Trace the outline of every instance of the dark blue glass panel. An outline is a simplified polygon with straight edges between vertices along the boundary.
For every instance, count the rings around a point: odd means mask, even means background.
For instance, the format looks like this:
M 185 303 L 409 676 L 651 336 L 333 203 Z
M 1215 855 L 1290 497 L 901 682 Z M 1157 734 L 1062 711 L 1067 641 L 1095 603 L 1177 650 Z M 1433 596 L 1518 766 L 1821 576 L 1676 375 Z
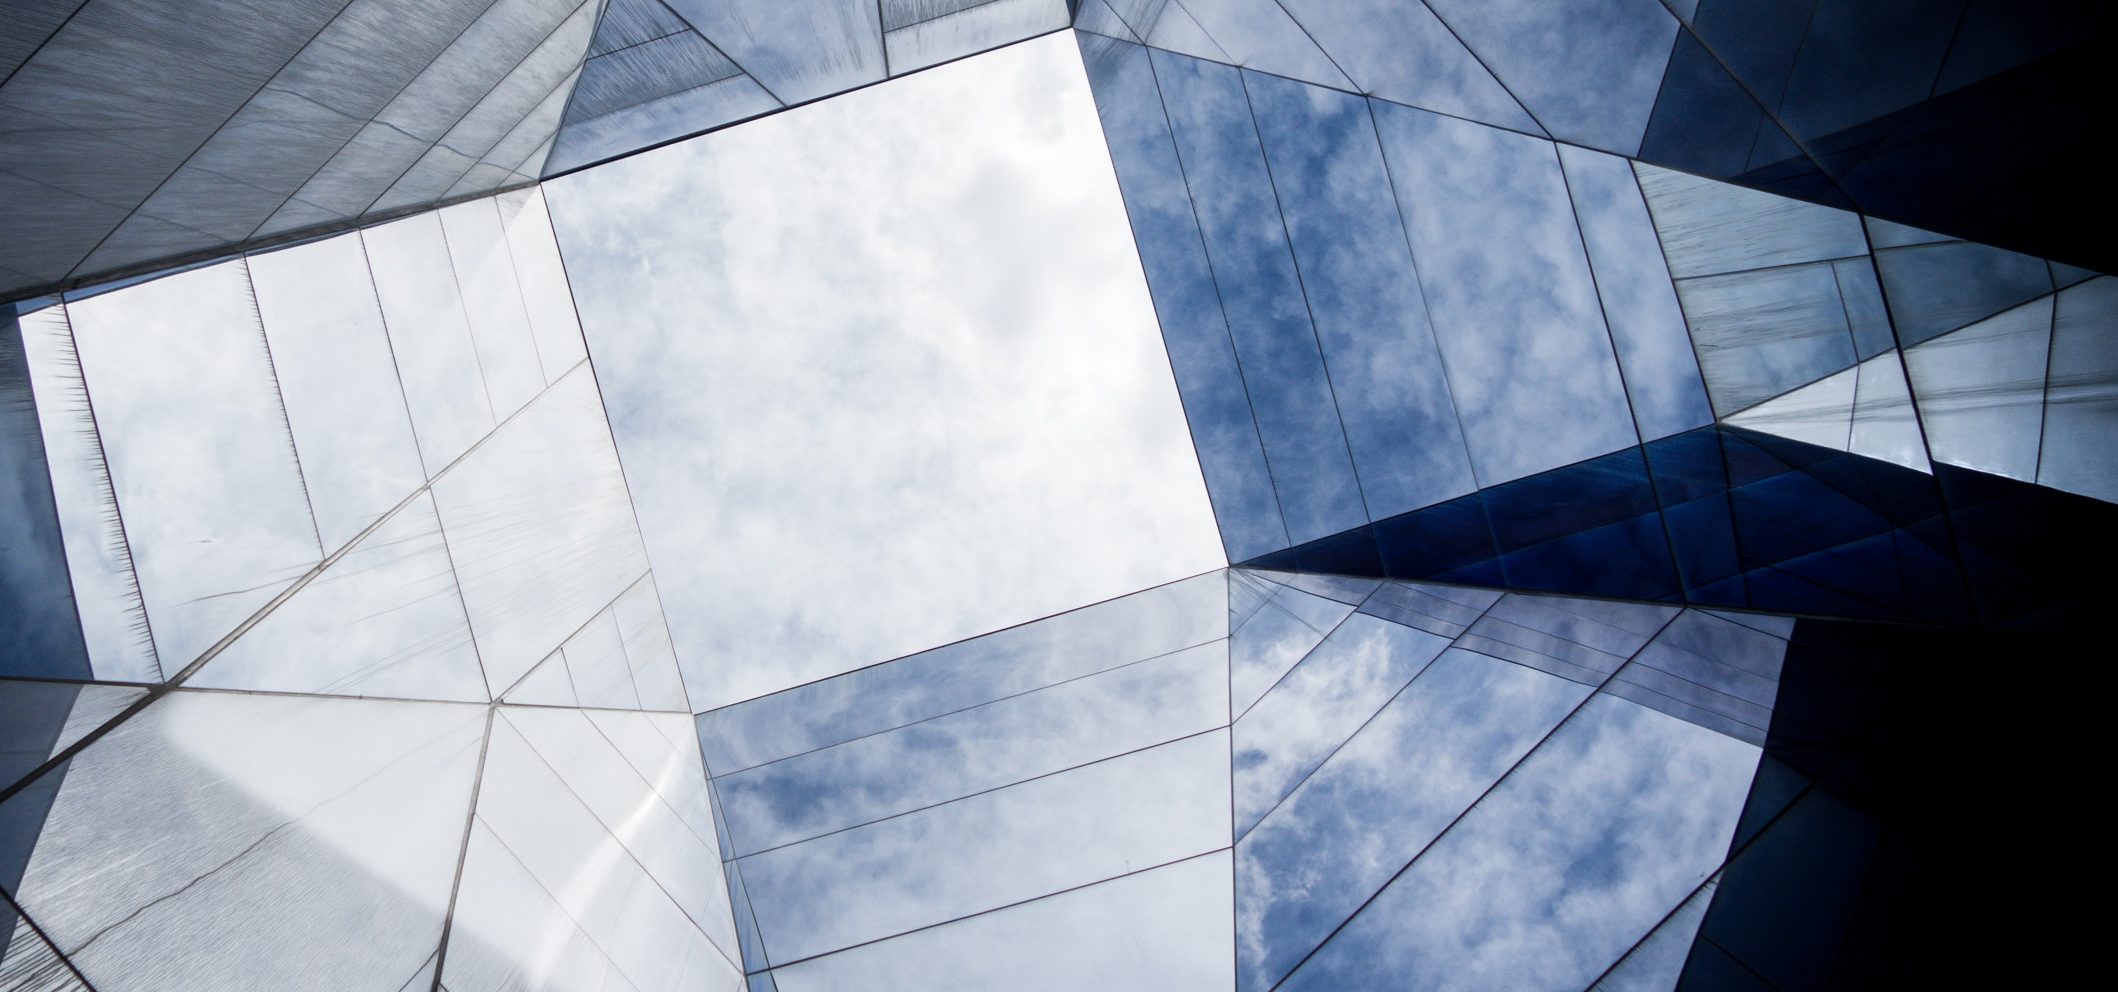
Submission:
M 2049 269 L 2037 258 L 1970 242 L 1952 242 L 1878 251 L 1876 262 L 1901 345 L 1908 347 L 2053 291 Z
M 1962 0 L 1823 0 L 1816 7 L 1778 107 L 1779 118 L 1800 138 L 1836 132 L 1928 98 L 1958 21 Z
M 1655 511 L 1656 504 L 1639 448 L 1631 448 L 1486 490 L 1488 512 L 1499 549 L 1505 553 Z
M 1231 560 L 1245 560 L 1289 545 L 1240 367 L 1237 362 L 1146 48 L 1082 33 L 1079 40 L 1149 287 L 1225 548 Z
M 1231 333 L 1291 541 L 1310 541 L 1366 522 L 1357 481 L 1285 232 L 1239 69 L 1151 49 L 1152 58 Z
M 1777 108 L 1818 0 L 1704 0 L 1690 27 L 1769 110 Z
M 1785 812 L 1724 870 L 1723 881 L 1701 927 L 1702 937 L 1730 950 L 1750 969 L 1761 971 L 1778 988 L 1826 988 L 1832 962 L 1853 909 L 1878 830 L 1872 820 L 1827 792 L 1815 789 Z M 1693 980 L 1688 966 L 1685 982 Z
M 1708 176 L 1726 178 L 1740 175 L 1748 170 L 1764 113 L 1755 101 L 1689 31 L 1680 31 L 1637 157 L 1660 164 Z
M 1248 72 L 1246 79 L 1278 199 L 1370 516 L 1404 512 L 1464 494 L 1475 487 L 1466 450 L 1367 103 L 1357 97 L 1277 77 Z
M 1485 508 L 1485 493 L 1474 493 L 1440 505 L 1376 522 L 1372 525 L 1386 574 L 1398 578 L 1420 578 L 1479 585 L 1504 585 L 1504 578 L 1498 565 L 1499 550 L 1492 535 Z

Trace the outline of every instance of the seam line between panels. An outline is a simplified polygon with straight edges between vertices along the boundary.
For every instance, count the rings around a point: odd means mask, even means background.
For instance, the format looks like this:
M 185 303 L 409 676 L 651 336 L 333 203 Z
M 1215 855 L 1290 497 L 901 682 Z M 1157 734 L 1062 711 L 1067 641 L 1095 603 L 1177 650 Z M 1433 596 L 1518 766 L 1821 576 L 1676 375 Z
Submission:
M 1270 156 L 1242 70 L 1238 66 L 1237 77 L 1243 93 L 1267 181 L 1267 187 L 1272 193 L 1286 247 L 1286 255 L 1296 277 L 1297 288 L 1302 297 L 1312 339 L 1326 383 L 1343 449 L 1346 453 L 1356 490 L 1362 505 L 1363 524 L 1372 523 L 1373 515 L 1368 506 L 1366 495 L 1331 375 L 1329 365 L 1300 263 L 1295 251 L 1290 227 L 1270 162 Z
M 485 709 L 478 759 L 475 768 L 450 893 L 435 951 L 432 957 L 434 962 L 433 977 L 429 992 L 439 992 L 444 971 L 447 950 L 468 856 L 468 848 L 477 820 L 477 811 L 496 714 L 496 709 L 488 704 Z
M 1167 659 L 1227 639 L 1214 638 L 1125 663 L 1000 696 L 900 724 L 715 774 L 713 779 L 725 778 L 888 734 L 1002 703 L 1100 676 Z
M 563 652 L 564 646 L 606 613 L 611 613 L 615 625 L 615 615 L 612 609 L 618 600 L 652 574 L 650 569 L 631 581 L 610 600 L 604 603 L 591 613 L 590 617 L 561 637 L 557 645 L 505 688 L 492 691 L 493 702 L 503 702 L 506 695 L 518 689 L 556 652 Z M 589 708 L 624 711 L 628 708 L 618 706 L 584 706 L 579 703 L 580 695 L 575 692 L 576 708 Z M 543 703 L 517 703 L 510 701 L 510 705 L 551 706 Z M 573 682 L 569 665 L 568 684 Z M 647 711 L 643 705 L 632 711 Z M 638 694 L 634 689 L 635 703 L 639 703 Z
M 1697 44 L 1744 93 L 1763 111 L 1764 119 L 1779 130 L 1848 203 L 1858 208 L 1858 202 L 1845 187 L 1838 176 L 1827 169 L 1822 159 L 1781 119 L 1777 101 L 1770 107 L 1744 78 L 1735 71 L 1716 49 L 1689 26 L 1679 21 L 1677 30 L 1690 33 Z M 1812 6 L 1809 22 L 1805 26 L 1802 39 L 1788 63 L 1788 78 L 1781 91 L 1781 102 L 1785 99 L 1786 87 L 1793 85 L 1794 69 L 1799 65 L 1801 52 L 1806 45 L 1812 29 L 1816 11 L 1821 5 L 1821 1 Z M 1750 164 L 1746 161 L 1746 173 Z
M 363 215 L 373 210 L 409 173 L 413 171 L 433 148 L 441 146 L 451 132 L 483 102 L 485 98 L 502 85 L 525 63 L 537 53 L 548 40 L 570 21 L 572 17 L 586 4 L 597 0 L 581 0 L 566 14 L 557 18 L 554 22 L 521 57 L 515 60 L 505 72 L 499 74 L 492 87 L 477 99 L 472 101 L 461 113 L 457 114 L 432 142 L 427 142 L 424 150 L 393 177 L 368 204 L 359 211 L 355 216 Z M 473 24 L 481 20 L 493 9 L 489 6 L 478 18 L 474 19 Z M 591 25 L 591 44 L 594 25 Z M 459 33 L 458 40 L 462 39 Z
M 887 941 L 966 920 L 985 916 L 1079 891 L 1110 882 L 1232 851 L 1232 847 L 1224 846 L 1072 886 L 1002 905 L 911 928 L 906 930 L 783 962 L 771 963 L 770 969 L 783 968 L 881 943 Z
M 1270 988 L 1275 990 L 1292 978 L 1332 940 L 1377 899 L 1407 873 L 1414 864 L 1452 831 L 1473 811 L 1477 808 L 1603 691 L 1603 687 L 1632 661 L 1630 657 L 1598 685 L 1589 687 L 1590 691 L 1476 797 L 1431 838 L 1399 869 L 1321 939 L 1279 979 Z M 1680 609 L 1642 644 L 1642 650 L 1664 631 L 1676 617 L 1683 614 Z
M 272 394 L 281 417 L 281 427 L 285 435 L 288 450 L 292 458 L 320 560 L 327 552 L 322 543 L 320 527 L 314 507 L 313 495 L 308 485 L 286 405 L 283 386 L 278 375 L 267 328 L 263 319 L 247 254 L 236 257 L 235 264 L 241 267 L 245 281 L 246 299 L 249 312 L 255 323 L 258 342 L 263 351 L 272 385 Z
M 425 67 L 419 72 L 413 73 L 411 78 L 393 92 L 389 98 L 372 114 L 368 117 L 365 123 L 335 149 L 290 193 L 279 202 L 251 232 L 250 238 L 257 238 L 259 233 L 287 204 L 299 199 L 301 192 L 336 159 L 349 146 L 355 141 L 368 124 L 379 124 L 399 133 L 405 133 L 393 125 L 378 121 L 375 115 L 387 109 L 425 73 Z M 473 16 L 450 39 L 435 56 L 436 61 L 455 45 L 497 0 L 487 0 L 485 7 L 480 8 L 478 15 Z M 357 217 L 366 210 L 356 212 L 353 216 Z
M 2046 323 L 2047 347 L 2045 355 L 2041 387 L 2038 394 L 2039 406 L 2039 421 L 2037 434 L 2038 450 L 2033 469 L 2031 484 L 2035 485 L 2042 477 L 2043 457 L 2051 403 L 2052 376 L 2051 372 L 2056 352 L 2057 334 L 2060 315 L 2061 296 L 2067 290 L 2056 290 L 2052 295 L 2051 311 Z
M 1221 54 L 1227 65 L 1237 68 L 1241 68 L 1240 64 L 1230 52 L 1214 38 L 1206 28 L 1204 22 L 1190 12 L 1181 0 L 1169 0 L 1199 31 Z M 1160 24 L 1167 11 L 1167 4 L 1154 15 L 1154 23 L 1149 25 L 1150 32 Z M 1186 54 L 1171 49 L 1167 49 L 1174 54 Z M 1187 56 L 1195 58 L 1200 56 Z
M 577 64 L 551 86 L 544 91 L 544 96 L 533 102 L 503 131 L 482 151 L 475 156 L 447 144 L 448 134 L 445 133 L 442 139 L 437 141 L 430 147 L 429 152 L 434 148 L 444 148 L 469 160 L 469 164 L 461 171 L 456 174 L 454 179 L 444 188 L 442 196 L 445 197 L 468 177 L 470 173 L 482 165 L 493 164 L 487 162 L 487 158 L 491 155 L 493 151 L 515 134 L 522 124 L 532 116 L 552 95 L 579 77 L 581 67 Z M 480 107 L 484 105 L 486 100 L 512 77 L 513 70 L 510 71 L 509 77 L 505 77 L 491 90 L 474 105 L 471 111 L 467 111 L 463 119 L 466 119 Z M 479 190 L 468 191 L 465 195 L 469 195 L 484 199 L 491 199 L 501 191 L 497 189 Z M 538 48 L 532 51 L 531 56 L 526 56 L 522 64 L 527 64 L 530 58 L 535 56 L 548 41 L 539 43 Z M 555 137 L 559 126 L 554 125 Z M 503 222 L 502 227 L 503 235 L 506 229 Z M 421 160 L 425 158 L 426 153 L 422 153 Z M 571 100 L 570 90 L 567 98 Z M 556 27 L 553 33 L 557 33 Z M 561 27 L 565 26 L 563 21 Z
M 1311 768 L 1305 772 L 1290 784 L 1283 795 L 1257 817 L 1249 830 L 1244 831 L 1243 836 L 1236 839 L 1238 843 L 1266 821 L 1280 807 L 1306 784 L 1317 772 L 1321 770 L 1345 747 L 1361 734 L 1371 724 L 1386 711 L 1421 677 L 1433 667 L 1434 662 L 1439 660 L 1441 654 L 1455 647 L 1455 641 L 1452 639 L 1449 645 L 1445 647 L 1432 659 L 1401 686 L 1357 727 L 1327 753 Z M 1490 606 L 1480 614 L 1481 618 L 1492 608 Z M 1491 657 L 1474 651 L 1473 652 L 1481 657 Z M 1505 661 L 1505 659 L 1492 659 L 1496 661 Z M 1354 916 L 1359 912 L 1356 908 Z M 1551 676 L 1557 679 L 1561 676 Z M 1501 600 L 1495 599 L 1496 604 Z M 1293 974 L 1291 969 L 1288 974 Z M 1468 651 L 1472 649 L 1462 649 Z M 1350 914 L 1347 919 L 1351 919 Z M 1322 942 L 1318 944 L 1319 948 Z
M 1244 392 L 1245 405 L 1250 409 L 1254 433 L 1258 440 L 1258 452 L 1266 470 L 1267 480 L 1273 492 L 1284 540 L 1291 546 L 1294 542 L 1287 524 L 1284 503 L 1280 497 L 1277 479 L 1271 468 L 1271 457 L 1263 440 L 1262 427 L 1258 424 L 1254 398 L 1249 387 L 1240 352 L 1236 346 L 1228 315 L 1228 306 L 1220 287 L 1212 251 L 1204 233 L 1204 227 L 1184 162 L 1184 157 L 1159 79 L 1159 70 L 1155 67 L 1152 49 L 1146 49 L 1150 76 L 1156 88 L 1157 101 L 1161 106 L 1173 153 L 1185 190 L 1185 195 L 1199 239 L 1202 258 L 1205 263 L 1221 314 L 1225 340 Z
M 1419 1 L 1436 23 L 1443 27 L 1462 50 L 1469 55 L 1518 107 L 1528 119 L 1544 133 L 1535 136 L 1555 141 L 1552 129 L 1535 114 L 1513 89 L 1479 52 L 1463 40 L 1461 34 L 1424 0 Z
M 127 221 L 140 214 L 146 205 L 193 158 L 202 150 L 290 66 L 350 8 L 351 3 L 344 3 L 281 63 L 279 67 L 266 77 L 232 110 L 185 154 L 170 171 L 161 178 L 150 191 L 128 210 L 126 214 L 68 269 L 66 277 L 78 276 L 81 266 L 107 243 Z M 89 4 L 85 0 L 75 13 Z
M 684 827 L 686 832 L 690 834 L 715 856 L 715 863 L 719 864 L 718 838 L 711 839 L 701 836 L 686 817 L 682 814 L 662 791 L 617 743 L 613 740 L 600 723 L 591 717 L 583 717 L 589 725 L 654 797 L 656 802 L 669 811 Z M 711 778 L 702 775 L 702 785 Z M 569 707 L 553 707 L 560 710 L 573 709 Z M 668 738 L 656 735 L 666 742 Z M 672 748 L 670 753 L 676 753 L 676 749 Z M 625 711 L 605 711 L 610 712 L 629 712 Z
M 484 399 L 489 418 L 495 424 L 487 433 L 497 429 L 500 419 L 491 397 L 491 389 L 486 377 L 477 331 L 473 323 L 447 230 L 447 224 L 439 209 L 432 212 L 440 235 L 451 276 L 451 283 L 455 291 L 454 297 L 455 309 L 463 318 L 466 335 L 472 347 L 474 362 L 478 368 L 481 395 Z M 524 407 L 535 401 L 533 397 Z
M 59 949 L 57 945 L 16 899 L 14 894 L 0 886 L 0 901 L 13 911 L 19 922 L 27 927 L 88 992 L 97 992 L 96 988 L 74 963 L 69 955 Z
M 789 109 L 789 105 L 770 90 L 761 79 L 741 65 L 739 61 L 727 52 L 725 48 L 711 39 L 708 35 L 681 12 L 673 8 L 664 0 L 653 0 L 656 4 L 673 17 L 687 29 L 701 38 L 718 54 L 725 59 L 738 70 L 740 74 L 749 78 L 765 92 L 768 97 L 772 99 L 774 103 L 779 105 L 777 109 Z M 631 152 L 627 152 L 620 155 L 590 163 L 567 170 L 567 172 L 577 171 L 582 168 L 587 168 L 593 165 L 638 153 L 650 149 L 642 148 Z M 667 144 L 672 142 L 665 141 L 649 147 L 658 147 L 662 144 Z M 880 35 L 880 20 L 878 20 L 878 32 Z M 745 120 L 752 119 L 763 114 L 743 119 Z M 683 138 L 678 138 L 671 141 L 686 140 Z M 882 0 L 877 0 L 878 6 Z M 768 111 L 764 113 L 771 113 L 775 111 Z M 889 78 L 886 72 L 885 79 Z
M 501 247 L 508 260 L 509 271 L 514 277 L 515 298 L 522 304 L 526 318 L 524 327 L 544 385 L 549 386 L 556 380 L 545 373 L 545 363 L 535 330 L 534 318 L 531 314 L 531 303 L 523 289 L 524 275 L 516 258 L 507 220 L 500 212 L 499 199 L 504 194 L 496 192 L 488 197 L 499 225 Z M 527 209 L 529 197 L 536 193 L 530 189 L 523 198 L 521 209 Z M 571 73 L 557 85 L 563 86 L 576 76 Z M 520 221 L 521 213 L 519 208 L 516 217 Z
M 1348 612 L 1327 632 L 1298 659 L 1283 672 L 1254 700 L 1240 714 L 1236 714 L 1230 721 L 1231 728 L 1280 686 L 1323 647 L 1351 617 L 1360 613 L 1357 607 Z M 1232 682 L 1233 653 L 1233 640 L 1231 636 L 1231 706 L 1233 705 Z
M 875 0 L 877 38 L 878 46 L 883 57 L 884 79 L 893 78 L 890 66 L 888 36 L 891 32 L 887 25 L 887 21 L 883 7 L 883 0 Z
M 729 860 L 739 862 L 780 850 L 946 806 L 1029 783 L 1120 760 L 1148 751 L 1192 740 L 1229 729 L 1226 724 L 1215 724 L 1204 729 L 1065 767 L 1045 772 L 845 826 L 751 851 Z
M 1382 138 L 1375 110 L 1375 98 L 1369 97 L 1362 99 L 1369 118 L 1402 236 L 1406 246 L 1414 287 L 1418 292 L 1427 327 L 1427 339 L 1441 371 L 1445 397 L 1458 430 L 1458 440 L 1464 454 L 1466 471 L 1471 477 L 1473 494 L 1481 489 L 1476 466 L 1468 442 L 1468 433 L 1455 397 L 1455 390 L 1435 327 L 1435 321 L 1405 218 L 1406 208 L 1398 192 L 1388 150 Z
M 616 960 L 559 899 L 513 850 L 491 825 L 474 816 L 474 825 L 482 825 L 491 836 L 495 845 L 512 860 L 522 873 L 550 903 L 563 916 L 572 924 L 576 933 L 593 947 L 611 969 L 625 979 L 627 985 L 636 989 L 640 986 L 633 981 Z M 437 966 L 435 992 L 445 992 L 439 981 L 441 972 Z
M 1229 814 L 1228 831 L 1230 862 L 1230 931 L 1232 935 L 1240 933 L 1240 882 L 1234 847 L 1238 839 L 1236 832 L 1237 818 L 1234 775 L 1235 771 L 1233 668 L 1235 627 L 1231 625 L 1228 637 L 1222 640 L 1222 656 L 1224 672 L 1224 697 L 1228 714 L 1227 730 L 1229 795 Z M 1241 976 L 1240 940 L 1231 939 L 1231 976 Z M 1224 577 L 1231 586 L 1237 579 L 1237 573 L 1232 569 L 1224 573 Z M 1231 609 L 1234 605 L 1234 596 L 1231 588 L 1228 598 Z M 1269 603 L 1273 594 L 1268 593 L 1265 601 Z
M 1275 6 L 1281 10 L 1284 16 L 1300 30 L 1311 44 L 1333 67 L 1355 92 L 1365 98 L 1366 94 L 1360 91 L 1361 84 L 1351 76 L 1328 50 L 1318 41 L 1314 35 L 1286 6 L 1283 0 L 1273 0 Z
M 617 845 L 641 872 L 683 917 L 686 925 L 719 954 L 723 960 L 727 960 L 726 952 L 704 932 L 686 909 L 685 904 L 669 891 L 661 878 L 641 860 L 640 856 L 615 828 L 605 822 L 601 814 L 587 802 L 530 737 L 502 713 L 501 717 L 511 732 L 521 739 L 528 750 L 566 792 Z M 730 962 L 739 971 L 741 965 Z M 649 787 L 650 794 L 659 796 Z
M 894 28 L 884 27 L 882 19 L 882 0 L 877 0 L 879 36 L 885 36 L 936 21 L 945 19 L 972 12 L 990 6 L 1000 0 L 980 0 L 967 6 L 902 24 Z M 1070 23 L 1065 27 L 1071 27 Z
M 1934 78 L 1924 99 L 1931 100 L 1936 97 L 1942 77 L 1954 54 L 1956 45 L 1960 38 L 1963 27 L 1968 18 L 1968 14 L 1972 4 L 1967 0 L 1960 6 L 1947 43 L 1943 49 L 1942 56 L 1937 62 Z

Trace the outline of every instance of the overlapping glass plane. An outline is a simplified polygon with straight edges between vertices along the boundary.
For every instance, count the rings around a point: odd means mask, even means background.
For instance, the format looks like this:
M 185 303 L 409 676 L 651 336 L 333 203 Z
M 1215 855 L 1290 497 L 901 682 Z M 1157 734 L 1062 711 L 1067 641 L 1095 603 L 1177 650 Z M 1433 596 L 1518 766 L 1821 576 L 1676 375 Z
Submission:
M 2044 981 L 2041 881 L 2079 871 L 2087 818 L 2031 815 L 2051 794 L 2023 776 L 2087 751 L 2095 694 L 2062 687 L 2093 647 L 2118 496 L 2118 281 L 2108 180 L 2082 136 L 2111 110 L 2109 11 L 2069 0 L 1551 0 L 661 0 L 235 3 L 0 4 L 0 946 L 0 991 L 206 990 L 1501 989 L 1814 989 Z

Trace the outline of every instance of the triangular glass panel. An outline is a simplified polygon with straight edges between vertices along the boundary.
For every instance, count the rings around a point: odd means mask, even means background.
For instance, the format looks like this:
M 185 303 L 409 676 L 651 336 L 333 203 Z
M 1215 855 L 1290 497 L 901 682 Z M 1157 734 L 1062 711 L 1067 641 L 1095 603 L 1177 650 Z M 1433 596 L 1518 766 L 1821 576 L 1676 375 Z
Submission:
M 503 701 L 516 704 L 562 706 L 580 706 L 562 651 L 555 651 L 503 696 Z

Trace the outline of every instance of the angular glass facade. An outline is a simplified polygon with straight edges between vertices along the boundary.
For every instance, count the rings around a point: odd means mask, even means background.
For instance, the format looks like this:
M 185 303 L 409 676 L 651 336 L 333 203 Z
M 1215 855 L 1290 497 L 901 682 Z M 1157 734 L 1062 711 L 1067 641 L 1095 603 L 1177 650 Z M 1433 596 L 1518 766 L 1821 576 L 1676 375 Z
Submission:
M 2093 646 L 2118 505 L 2118 281 L 2110 196 L 2080 123 L 2109 115 L 2111 14 L 2093 4 L 1708 0 L 902 0 L 334 0 L 288 5 L 84 0 L 0 12 L 0 991 L 166 990 L 1543 989 L 1826 989 L 2057 981 L 2045 879 L 2076 876 L 2089 840 L 2026 769 L 2078 764 L 2093 697 L 2023 668 Z

